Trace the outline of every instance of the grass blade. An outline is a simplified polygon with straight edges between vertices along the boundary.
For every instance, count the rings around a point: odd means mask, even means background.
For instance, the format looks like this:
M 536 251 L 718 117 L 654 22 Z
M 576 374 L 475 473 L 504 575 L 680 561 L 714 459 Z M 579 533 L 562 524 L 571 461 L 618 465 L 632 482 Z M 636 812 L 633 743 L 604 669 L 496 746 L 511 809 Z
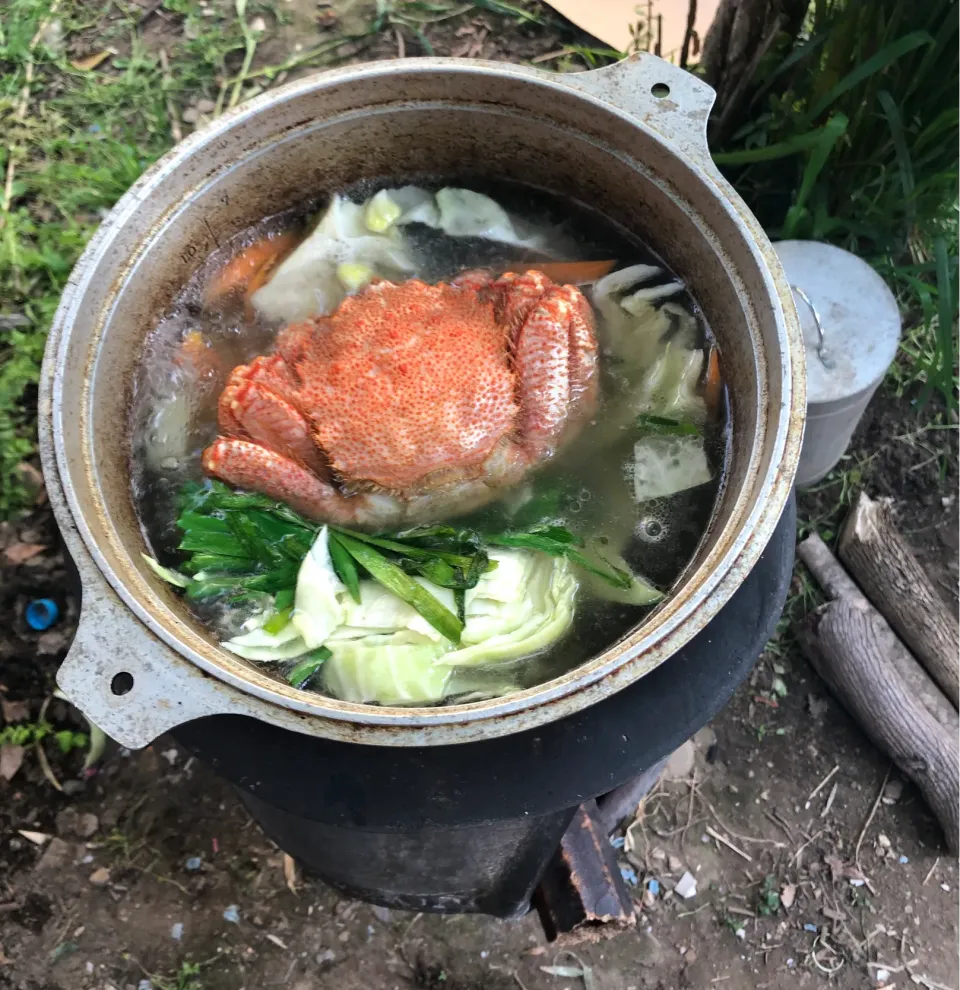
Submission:
M 410 577 L 398 566 L 383 556 L 374 546 L 338 532 L 336 537 L 342 545 L 373 578 L 412 607 L 443 635 L 455 644 L 459 644 L 464 624 L 436 598 Z
M 816 128 L 783 141 L 760 148 L 754 148 L 728 152 L 717 153 L 712 156 L 716 165 L 745 165 L 788 157 L 814 148 L 821 141 L 825 128 Z
M 795 236 L 802 220 L 808 216 L 806 202 L 814 188 L 817 180 L 837 142 L 846 131 L 848 120 L 845 115 L 838 113 L 829 121 L 822 130 L 820 139 L 805 166 L 801 184 L 794 203 L 788 211 L 781 236 L 785 239 Z
M 835 145 L 846 132 L 849 121 L 845 114 L 838 113 L 825 124 L 820 140 L 813 151 L 804 171 L 800 189 L 797 196 L 797 205 L 804 206 L 813 188 Z
M 931 370 L 931 380 L 943 395 L 948 407 L 955 408 L 957 404 L 956 387 L 956 373 L 954 351 L 954 325 L 957 315 L 956 283 L 954 277 L 956 271 L 951 266 L 945 237 L 941 235 L 934 239 L 934 252 L 937 265 L 937 348 L 936 371 Z
M 930 45 L 934 43 L 933 37 L 926 30 L 917 30 L 909 33 L 886 46 L 870 58 L 860 64 L 840 81 L 813 106 L 803 117 L 804 122 L 810 122 L 816 119 L 840 97 L 874 74 L 881 71 L 906 54 L 923 45 Z
M 891 94 L 886 89 L 878 93 L 878 100 L 889 125 L 896 155 L 901 178 L 901 185 L 905 198 L 909 199 L 913 193 L 915 184 L 912 164 L 900 112 Z

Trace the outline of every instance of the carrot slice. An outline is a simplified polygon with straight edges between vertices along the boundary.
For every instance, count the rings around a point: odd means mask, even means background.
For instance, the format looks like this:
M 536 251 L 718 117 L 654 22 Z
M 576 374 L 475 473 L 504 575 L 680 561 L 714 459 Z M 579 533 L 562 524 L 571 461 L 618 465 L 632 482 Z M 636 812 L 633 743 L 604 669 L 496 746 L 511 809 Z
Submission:
M 704 399 L 710 419 L 717 417 L 720 404 L 722 389 L 722 380 L 720 372 L 719 353 L 716 347 L 712 346 L 709 351 L 704 378 L 703 387 Z
M 545 275 L 553 281 L 559 284 L 570 284 L 577 285 L 594 281 L 609 273 L 616 264 L 616 260 L 603 260 L 599 261 L 530 263 L 518 262 L 504 270 L 515 271 L 536 271 Z
M 245 295 L 249 295 L 262 285 L 271 271 L 297 244 L 299 237 L 292 231 L 277 236 L 264 238 L 243 249 L 215 274 L 205 288 L 204 301 L 206 307 L 217 304 L 229 293 L 243 291 Z

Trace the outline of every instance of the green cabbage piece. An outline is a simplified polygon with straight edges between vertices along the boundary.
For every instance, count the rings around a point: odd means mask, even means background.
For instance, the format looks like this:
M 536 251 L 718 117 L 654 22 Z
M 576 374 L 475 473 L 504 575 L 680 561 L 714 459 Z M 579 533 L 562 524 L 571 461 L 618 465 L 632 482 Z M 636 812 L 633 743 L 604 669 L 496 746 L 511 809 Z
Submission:
M 338 269 L 355 274 L 360 266 L 384 277 L 395 278 L 412 273 L 415 267 L 399 230 L 388 224 L 380 232 L 368 228 L 366 204 L 356 204 L 341 195 L 334 195 L 328 208 L 312 232 L 278 267 L 267 283 L 252 295 L 253 306 L 267 319 L 279 322 L 290 322 L 333 312 L 343 300 L 350 285 L 357 284 L 357 289 L 367 283 L 345 282 L 338 276 Z M 381 227 L 385 217 L 375 222 Z
M 666 497 L 709 482 L 713 476 L 700 436 L 672 436 L 650 435 L 638 440 L 634 447 L 634 496 L 638 503 Z
M 327 693 L 346 701 L 396 706 L 433 704 L 451 696 L 489 697 L 517 689 L 513 680 L 487 668 L 539 652 L 558 640 L 568 629 L 573 618 L 578 583 L 569 561 L 536 551 L 496 548 L 489 553 L 498 566 L 482 575 L 476 586 L 465 593 L 465 624 L 460 646 L 456 647 L 414 610 L 374 580 L 360 581 L 360 602 L 355 602 L 337 576 L 329 556 L 329 532 L 324 526 L 300 568 L 292 620 L 274 635 L 262 628 L 272 612 L 249 619 L 241 635 L 223 643 L 226 648 L 253 661 L 290 660 L 322 644 L 332 653 L 322 668 L 322 686 Z M 447 607 L 455 609 L 453 592 L 418 577 L 414 578 Z

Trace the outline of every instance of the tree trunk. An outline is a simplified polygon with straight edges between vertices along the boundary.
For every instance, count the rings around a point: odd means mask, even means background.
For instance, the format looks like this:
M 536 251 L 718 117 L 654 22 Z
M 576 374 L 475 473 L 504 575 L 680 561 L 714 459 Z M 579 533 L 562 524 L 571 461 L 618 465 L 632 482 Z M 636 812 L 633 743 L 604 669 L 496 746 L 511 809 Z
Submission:
M 722 134 L 735 119 L 738 107 L 746 93 L 760 59 L 769 49 L 780 32 L 796 38 L 808 6 L 808 0 L 721 0 L 717 12 L 704 40 L 701 61 L 705 79 L 717 92 L 717 105 L 713 115 Z

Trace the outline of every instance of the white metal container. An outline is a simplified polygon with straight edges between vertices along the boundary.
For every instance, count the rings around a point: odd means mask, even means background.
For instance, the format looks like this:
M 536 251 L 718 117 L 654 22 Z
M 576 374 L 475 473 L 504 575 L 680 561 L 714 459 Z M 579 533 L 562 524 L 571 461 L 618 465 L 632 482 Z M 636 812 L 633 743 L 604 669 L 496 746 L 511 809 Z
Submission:
M 835 246 L 813 241 L 782 241 L 773 245 L 793 290 L 801 324 L 807 360 L 807 423 L 796 479 L 798 487 L 808 487 L 820 481 L 839 462 L 866 407 L 896 355 L 901 329 L 899 309 L 893 293 L 872 267 L 856 256 Z

